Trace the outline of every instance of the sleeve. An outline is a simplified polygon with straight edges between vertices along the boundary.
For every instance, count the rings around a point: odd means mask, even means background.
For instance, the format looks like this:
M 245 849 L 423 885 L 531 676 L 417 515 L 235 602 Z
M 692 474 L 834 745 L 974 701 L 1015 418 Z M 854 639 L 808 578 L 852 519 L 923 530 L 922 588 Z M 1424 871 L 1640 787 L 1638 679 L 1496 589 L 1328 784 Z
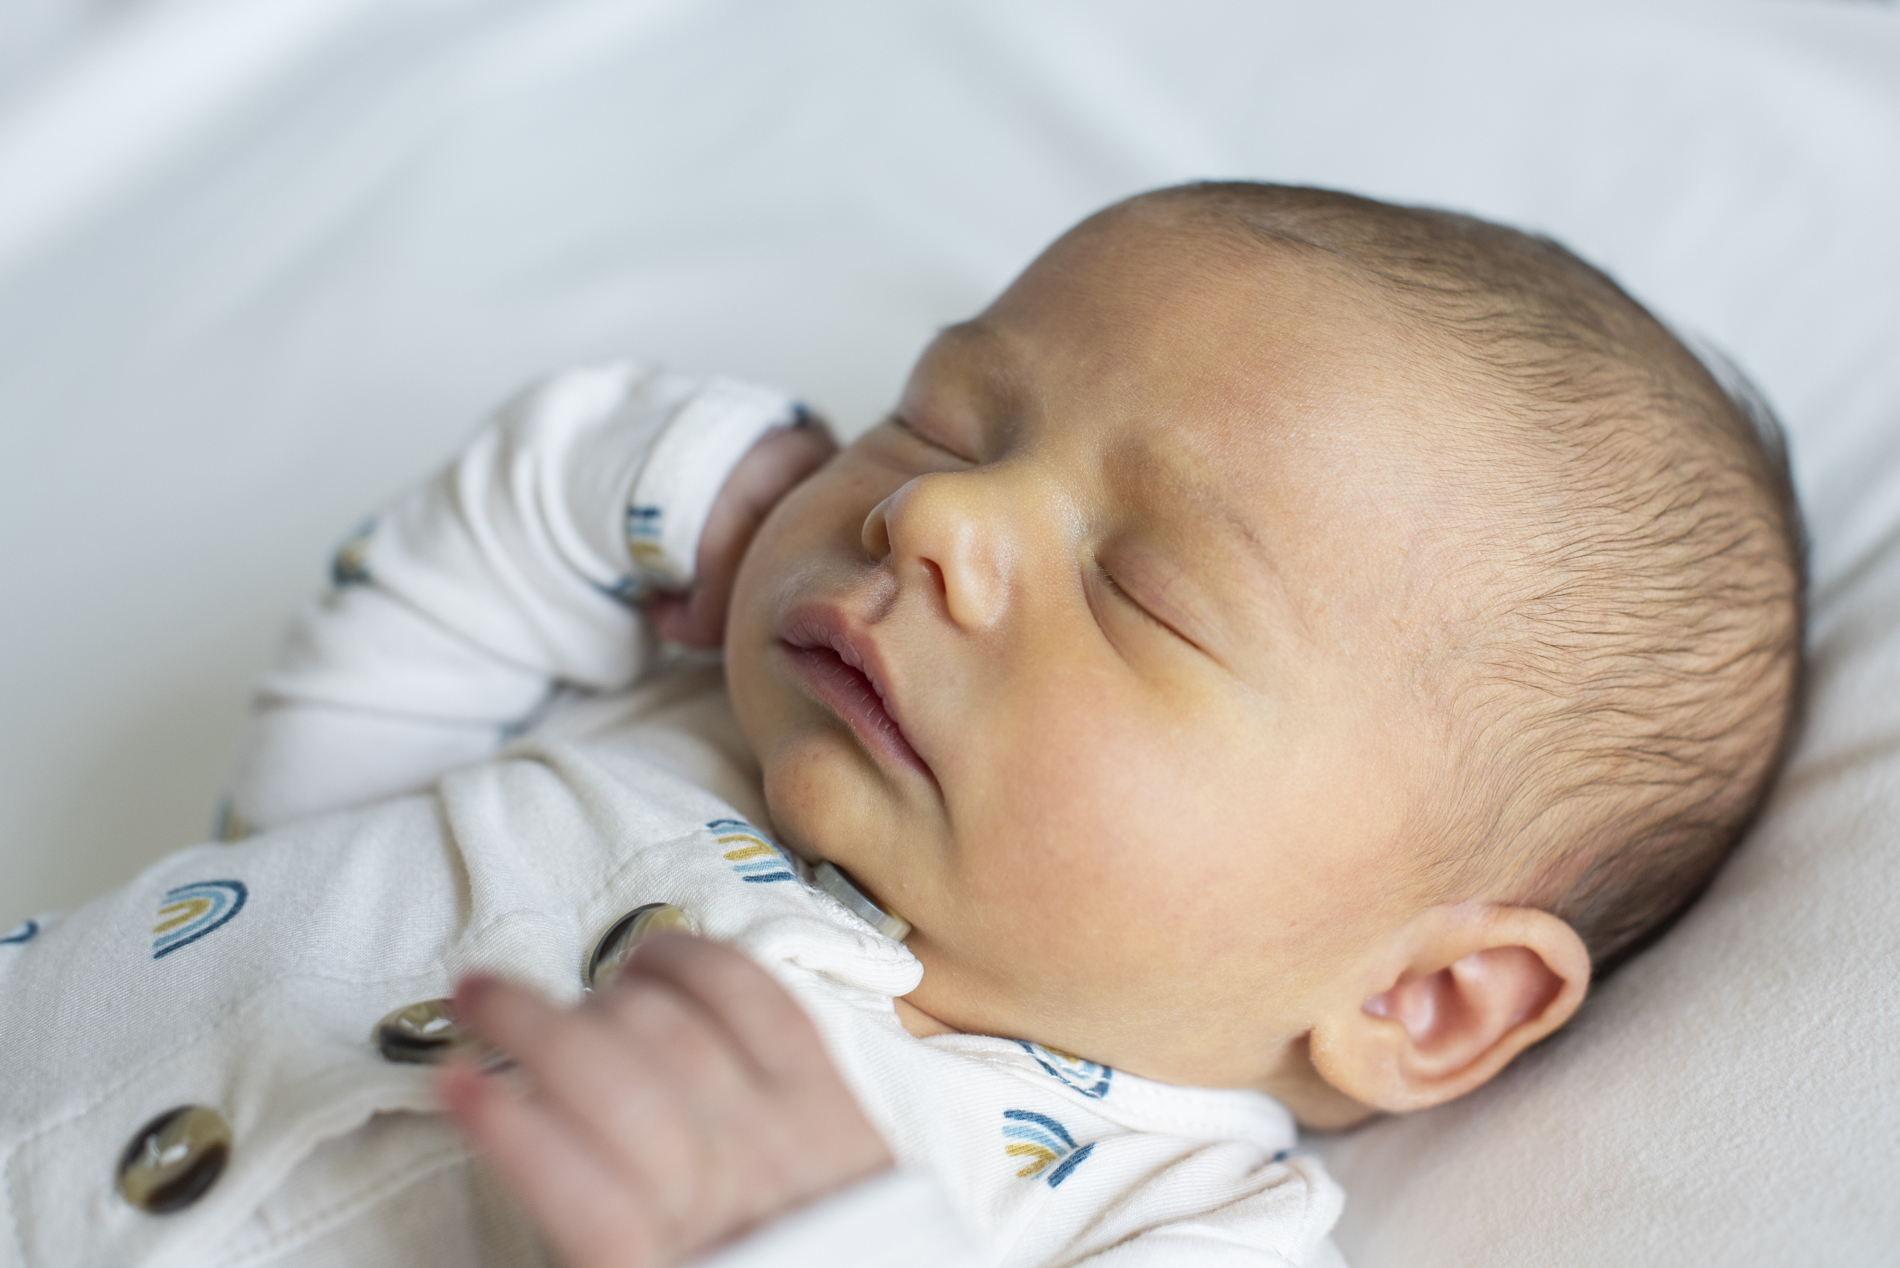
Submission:
M 258 694 L 218 833 L 228 839 L 296 817 L 417 790 L 452 768 L 489 755 L 530 722 L 559 688 L 609 692 L 630 686 L 652 662 L 657 647 L 640 601 L 654 590 L 690 587 L 699 538 L 718 493 L 738 461 L 768 431 L 804 421 L 803 408 L 781 392 L 724 379 L 695 379 L 618 362 L 569 371 L 540 382 L 502 407 L 446 469 L 369 520 L 338 550 L 329 588 L 299 611 Z

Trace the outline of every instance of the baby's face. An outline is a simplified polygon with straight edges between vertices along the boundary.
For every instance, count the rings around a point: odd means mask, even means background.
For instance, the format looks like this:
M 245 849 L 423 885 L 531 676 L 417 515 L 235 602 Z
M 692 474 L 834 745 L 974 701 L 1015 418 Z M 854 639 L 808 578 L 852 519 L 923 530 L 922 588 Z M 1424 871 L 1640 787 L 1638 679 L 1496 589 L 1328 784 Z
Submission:
M 802 853 L 832 860 L 915 928 L 907 942 L 926 969 L 912 1003 L 954 1028 L 1037 1041 L 1147 1076 L 1200 1085 L 1263 1086 L 1297 1050 L 1316 1010 L 1357 984 L 1377 939 L 1416 909 L 1403 838 L 1410 815 L 1443 764 L 1410 666 L 1431 630 L 1418 570 L 1454 491 L 1436 471 L 1401 335 L 1327 274 L 1299 262 L 1186 241 L 1146 212 L 1116 212 L 1059 241 L 978 319 L 945 331 L 920 359 L 897 410 L 785 499 L 762 527 L 738 577 L 726 646 L 734 707 L 759 758 L 776 829 Z

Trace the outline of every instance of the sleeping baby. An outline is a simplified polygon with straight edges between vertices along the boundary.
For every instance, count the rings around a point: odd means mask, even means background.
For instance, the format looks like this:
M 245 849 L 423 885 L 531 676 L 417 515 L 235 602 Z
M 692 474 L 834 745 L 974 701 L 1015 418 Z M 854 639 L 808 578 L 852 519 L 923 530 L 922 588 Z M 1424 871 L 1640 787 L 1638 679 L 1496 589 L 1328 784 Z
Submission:
M 330 591 L 303 612 L 265 685 L 231 803 L 243 842 L 188 849 L 78 913 L 29 923 L 0 946 L 0 1035 L 11 1077 L 0 1132 L 5 1260 L 36 1264 L 662 1264 L 1330 1264 L 1340 1192 L 1294 1136 L 1438 1104 L 1475 1089 L 1574 1015 L 1591 981 L 1659 936 L 1709 880 L 1757 810 L 1788 743 L 1801 676 L 1803 562 L 1798 517 L 1772 423 L 1604 276 L 1553 244 L 1469 218 L 1315 190 L 1233 183 L 1165 189 L 1110 207 L 1057 240 L 987 310 L 930 343 L 892 414 L 839 453 L 819 423 L 778 392 L 615 365 L 557 375 L 504 408 L 445 473 L 380 514 L 339 554 Z

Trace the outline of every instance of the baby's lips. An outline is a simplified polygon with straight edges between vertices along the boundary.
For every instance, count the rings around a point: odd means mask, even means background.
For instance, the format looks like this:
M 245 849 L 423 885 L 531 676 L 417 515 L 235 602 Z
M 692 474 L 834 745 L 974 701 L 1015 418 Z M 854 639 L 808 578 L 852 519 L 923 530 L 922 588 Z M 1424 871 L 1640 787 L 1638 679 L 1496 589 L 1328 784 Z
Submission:
M 795 656 L 833 656 L 832 666 L 844 669 L 867 685 L 877 701 L 877 719 L 845 719 L 855 727 L 865 724 L 897 741 L 896 755 L 920 768 L 934 783 L 937 778 L 927 759 L 916 746 L 904 724 L 898 701 L 894 698 L 889 670 L 870 628 L 854 620 L 846 610 L 836 603 L 808 602 L 795 607 L 780 621 L 779 636 Z M 843 716 L 854 712 L 835 699 L 827 702 Z M 815 684 L 834 677 L 821 666 Z M 821 693 L 834 688 L 818 685 Z
M 889 676 L 881 654 L 869 630 L 858 625 L 837 605 L 825 603 L 804 603 L 793 609 L 781 624 L 781 639 L 794 648 L 828 650 L 836 654 L 843 663 L 863 674 L 893 720 L 898 721 L 888 686 Z

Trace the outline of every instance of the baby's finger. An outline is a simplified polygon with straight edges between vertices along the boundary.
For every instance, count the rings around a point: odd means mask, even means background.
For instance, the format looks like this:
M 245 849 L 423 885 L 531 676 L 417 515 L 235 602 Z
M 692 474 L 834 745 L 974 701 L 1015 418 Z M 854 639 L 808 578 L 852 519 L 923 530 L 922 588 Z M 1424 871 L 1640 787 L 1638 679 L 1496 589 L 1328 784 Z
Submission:
M 683 1098 L 692 1103 L 714 1109 L 724 1106 L 742 1107 L 757 1076 L 748 1057 L 716 1019 L 706 1014 L 699 1003 L 663 977 L 623 972 L 608 991 L 597 994 L 594 1001 L 623 1039 L 618 1046 L 636 1053 Z
M 621 981 L 663 979 L 707 1014 L 729 1037 L 728 1044 L 748 1062 L 751 1087 L 743 1120 L 727 1123 L 726 1135 L 742 1141 L 748 1179 L 741 1191 L 757 1219 L 892 1165 L 891 1151 L 864 1114 L 827 1053 L 813 1025 L 787 991 L 760 967 L 729 946 L 681 935 L 658 935 L 640 945 L 623 970 Z
M 438 1095 L 453 1120 L 475 1148 L 486 1156 L 506 1186 L 546 1233 L 569 1268 L 639 1268 L 660 1262 L 664 1238 L 655 1213 L 618 1175 L 544 1110 L 514 1097 L 459 1059 L 442 1067 L 435 1078 Z
M 476 973 L 464 977 L 457 982 L 451 1005 L 454 1018 L 484 1039 L 519 1059 L 518 1048 L 530 1047 L 539 1037 L 544 1039 L 548 1026 L 562 1011 L 534 992 L 497 977 Z
M 721 943 L 681 934 L 660 934 L 642 943 L 624 971 L 664 981 L 699 1009 L 731 1039 L 735 1051 L 771 1082 L 809 1081 L 817 1075 L 838 1081 L 832 1064 L 810 1020 L 785 988 L 744 954 Z
M 655 631 L 662 639 L 688 647 L 711 647 L 717 644 L 705 642 L 710 632 L 700 628 L 697 616 L 689 605 L 688 598 L 684 594 L 660 593 L 647 600 L 646 607 Z
M 613 1004 L 599 995 L 582 1008 L 556 1009 L 532 992 L 497 979 L 470 978 L 458 987 L 455 1011 L 476 1033 L 505 1050 L 534 1084 L 536 1097 L 630 1182 L 646 1185 L 669 1212 L 678 1214 L 692 1195 L 681 1190 L 681 1163 L 705 1149 L 701 1119 L 706 1109 L 744 1100 L 746 1076 L 739 1055 L 726 1051 L 729 1041 L 663 984 L 648 983 L 638 1000 L 645 1018 L 632 1031 L 616 1013 L 628 1007 L 616 985 Z

